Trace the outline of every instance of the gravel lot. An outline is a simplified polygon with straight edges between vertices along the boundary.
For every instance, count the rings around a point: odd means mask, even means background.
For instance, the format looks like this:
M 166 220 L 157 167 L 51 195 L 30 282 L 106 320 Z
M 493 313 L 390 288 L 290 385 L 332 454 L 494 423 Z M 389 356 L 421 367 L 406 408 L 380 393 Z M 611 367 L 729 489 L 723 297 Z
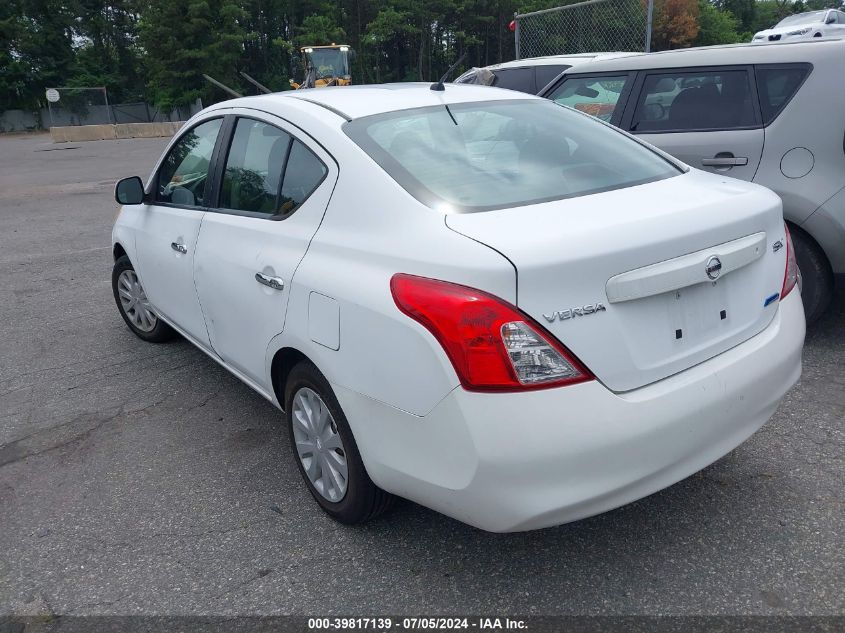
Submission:
M 53 145 L 46 136 L 0 137 L 0 613 L 31 614 L 599 614 L 845 614 L 845 294 L 841 293 L 827 317 L 808 333 L 803 378 L 762 431 L 721 461 L 675 486 L 613 512 L 565 526 L 529 533 L 498 535 L 481 532 L 406 501 L 384 518 L 361 528 L 341 527 L 322 515 L 300 480 L 277 410 L 183 340 L 163 346 L 146 345 L 127 330 L 114 306 L 110 286 L 110 230 L 116 210 L 111 191 L 115 179 L 136 173 L 145 178 L 166 140 L 132 140 Z

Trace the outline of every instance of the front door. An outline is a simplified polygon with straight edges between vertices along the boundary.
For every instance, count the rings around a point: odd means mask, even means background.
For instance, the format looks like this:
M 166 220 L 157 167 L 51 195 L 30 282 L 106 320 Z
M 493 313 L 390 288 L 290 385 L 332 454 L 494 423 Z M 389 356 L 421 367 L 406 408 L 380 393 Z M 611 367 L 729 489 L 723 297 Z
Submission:
M 209 173 L 212 156 L 223 119 L 215 118 L 201 123 L 186 132 L 172 146 L 160 166 L 152 184 L 151 203 L 141 210 L 136 238 L 138 272 L 148 297 L 156 312 L 201 344 L 208 346 L 209 340 L 193 279 L 193 262 L 206 202 L 206 191 L 209 186 Z
M 764 134 L 756 101 L 751 69 L 742 67 L 732 67 L 686 71 L 655 71 L 646 73 L 635 90 L 637 94 L 625 116 L 623 128 L 694 167 L 748 181 L 753 179 L 761 158 L 764 141 Z
M 236 119 L 228 151 L 220 154 L 225 166 L 218 177 L 221 183 L 216 208 L 208 212 L 203 220 L 195 262 L 195 280 L 213 348 L 225 362 L 267 390 L 271 389 L 265 363 L 266 350 L 271 339 L 282 331 L 293 275 L 319 225 L 329 201 L 337 175 L 335 164 L 321 148 L 283 121 L 266 115 L 265 121 L 244 116 Z

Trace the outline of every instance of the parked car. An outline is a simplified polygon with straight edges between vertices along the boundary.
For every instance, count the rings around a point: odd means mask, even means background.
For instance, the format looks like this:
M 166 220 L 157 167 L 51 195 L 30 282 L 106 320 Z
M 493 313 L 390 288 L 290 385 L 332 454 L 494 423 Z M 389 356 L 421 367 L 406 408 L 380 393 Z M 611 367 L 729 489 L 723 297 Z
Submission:
M 286 413 L 293 456 L 313 497 L 331 517 L 350 524 L 378 515 L 397 494 L 489 531 L 527 530 L 571 521 L 619 506 L 676 482 L 726 454 L 764 424 L 800 374 L 805 322 L 796 285 L 797 272 L 778 197 L 762 187 L 699 172 L 599 121 L 534 96 L 479 86 L 400 84 L 319 89 L 238 99 L 212 106 L 191 119 L 169 145 L 144 186 L 136 176 L 118 182 L 115 196 L 122 206 L 113 231 L 115 301 L 129 328 L 144 341 L 161 342 L 178 332 Z
M 583 63 L 600 59 L 610 59 L 641 54 L 628 52 L 607 52 L 605 53 L 586 53 L 529 58 L 506 62 L 479 68 L 472 68 L 455 79 L 455 83 L 465 83 L 492 86 L 533 94 L 537 94 L 548 84 L 566 70 Z
M 756 43 L 769 42 L 781 42 L 830 36 L 840 37 L 845 35 L 845 12 L 833 9 L 813 11 L 791 15 L 783 19 L 773 27 L 754 34 L 752 42 Z
M 569 70 L 541 94 L 554 101 L 593 114 L 666 151 L 690 165 L 723 175 L 764 185 L 780 195 L 793 238 L 802 278 L 802 294 L 808 321 L 814 321 L 823 313 L 833 296 L 835 275 L 845 273 L 845 82 L 841 81 L 845 41 L 824 39 L 785 45 L 737 45 L 669 51 L 627 58 L 589 62 Z

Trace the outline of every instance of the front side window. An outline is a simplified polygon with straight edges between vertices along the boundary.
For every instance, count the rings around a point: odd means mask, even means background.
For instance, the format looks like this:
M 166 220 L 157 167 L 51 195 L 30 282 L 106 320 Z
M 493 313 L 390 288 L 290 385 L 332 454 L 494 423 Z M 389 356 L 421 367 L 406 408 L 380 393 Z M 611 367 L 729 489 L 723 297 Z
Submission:
M 568 106 L 596 117 L 604 121 L 610 121 L 616 108 L 619 99 L 628 79 L 628 75 L 619 76 L 575 77 L 568 79 L 551 93 L 547 97 L 560 104 Z
M 222 121 L 218 118 L 200 124 L 184 134 L 170 150 L 159 171 L 156 201 L 188 206 L 202 206 L 204 202 L 204 193 L 208 175 L 210 162 Z
M 630 129 L 635 132 L 726 130 L 753 126 L 757 123 L 754 112 L 754 106 L 748 72 L 744 70 L 721 70 L 689 73 L 679 72 L 650 74 L 646 76 L 636 106 Z
M 344 124 L 344 130 L 378 164 L 406 190 L 426 205 L 449 212 L 472 212 L 520 206 L 622 188 L 671 177 L 682 173 L 679 168 L 656 153 L 612 128 L 543 99 L 465 103 L 421 108 L 360 118 Z
M 227 159 L 221 187 L 220 206 L 229 209 L 274 215 L 280 212 L 281 206 L 279 198 L 283 171 L 292 139 L 287 133 L 274 126 L 248 118 L 238 118 Z
M 762 115 L 764 125 L 770 124 L 782 110 L 798 90 L 809 73 L 810 66 L 806 64 L 785 67 L 772 67 L 758 66 L 755 71 Z

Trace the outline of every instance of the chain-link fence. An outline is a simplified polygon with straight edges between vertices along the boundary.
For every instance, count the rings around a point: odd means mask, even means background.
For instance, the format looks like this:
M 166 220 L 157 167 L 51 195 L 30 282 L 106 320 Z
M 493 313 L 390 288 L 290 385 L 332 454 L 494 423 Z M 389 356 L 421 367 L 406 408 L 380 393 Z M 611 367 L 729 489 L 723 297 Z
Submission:
M 524 14 L 515 14 L 516 59 L 542 56 L 591 52 L 622 51 L 649 51 L 652 4 L 654 0 L 587 0 L 587 1 Z
M 107 90 L 103 87 L 59 87 L 47 89 L 46 94 L 50 127 L 88 125 L 105 124 L 114 123 L 111 110 L 109 106 Z
M 111 124 L 184 121 L 203 108 L 199 100 L 193 104 L 174 108 L 169 111 L 163 111 L 144 102 L 120 103 L 116 104 L 109 101 L 108 90 L 104 87 L 59 87 L 46 89 L 47 109 L 41 115 L 43 125 L 55 127 Z

